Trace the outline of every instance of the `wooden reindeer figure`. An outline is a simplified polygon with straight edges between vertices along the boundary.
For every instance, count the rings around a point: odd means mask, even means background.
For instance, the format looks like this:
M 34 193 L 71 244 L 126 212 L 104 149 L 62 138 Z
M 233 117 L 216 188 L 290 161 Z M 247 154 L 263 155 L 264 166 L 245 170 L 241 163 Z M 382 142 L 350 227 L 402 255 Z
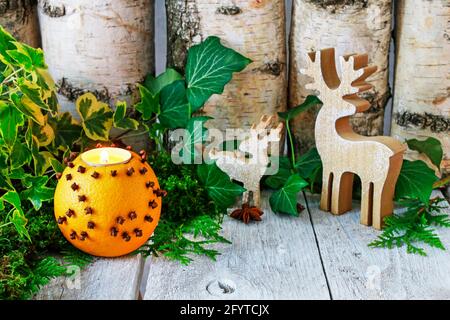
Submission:
M 323 163 L 323 182 L 320 206 L 322 210 L 330 211 L 334 214 L 341 214 L 351 209 L 353 177 L 355 173 L 360 177 L 362 186 L 361 203 L 361 224 L 370 225 L 377 229 L 381 229 L 384 217 L 393 213 L 393 199 L 396 183 L 401 167 L 405 146 L 393 138 L 383 136 L 371 137 L 361 136 L 354 132 L 350 124 L 349 119 L 353 114 L 367 110 L 370 106 L 368 101 L 358 97 L 358 93 L 368 90 L 373 86 L 364 81 L 377 70 L 377 66 L 368 66 L 368 56 L 355 54 L 339 57 L 341 70 L 341 74 L 339 78 L 336 68 L 334 48 L 309 53 L 308 67 L 302 72 L 314 79 L 314 83 L 306 85 L 308 89 L 318 90 L 323 104 L 318 114 L 315 125 L 315 136 L 317 148 Z
M 253 196 L 253 205 L 260 208 L 260 180 L 265 173 L 270 162 L 269 158 L 268 149 L 271 142 L 280 142 L 283 125 L 281 122 L 276 128 L 273 128 L 275 117 L 263 115 L 258 124 L 253 124 L 249 132 L 249 136 L 240 143 L 239 150 L 233 151 L 218 151 L 214 149 L 209 153 L 209 158 L 218 160 L 216 162 L 218 167 L 229 175 L 234 180 L 242 182 L 246 191 L 243 195 L 243 203 L 248 203 L 250 191 Z M 246 157 L 246 154 L 250 155 L 252 157 Z

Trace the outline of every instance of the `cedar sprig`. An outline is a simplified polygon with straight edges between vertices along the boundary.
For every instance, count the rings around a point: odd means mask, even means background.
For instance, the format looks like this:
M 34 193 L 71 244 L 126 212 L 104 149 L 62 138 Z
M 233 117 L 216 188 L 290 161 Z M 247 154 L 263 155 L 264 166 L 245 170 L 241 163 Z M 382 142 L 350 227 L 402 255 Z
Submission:
M 418 244 L 422 243 L 439 249 L 446 250 L 434 227 L 443 227 L 450 228 L 450 217 L 443 211 L 445 207 L 441 205 L 447 200 L 439 197 L 436 197 L 429 200 L 427 204 L 415 199 L 402 201 L 401 204 L 406 207 L 403 213 L 393 215 L 385 218 L 385 228 L 378 238 L 368 245 L 372 247 L 389 248 L 406 246 L 407 253 L 418 254 L 423 256 L 427 255 L 424 248 Z
M 151 255 L 156 256 L 163 255 L 171 260 L 179 261 L 183 265 L 187 265 L 191 262 L 194 255 L 203 255 L 213 260 L 220 254 L 217 250 L 211 248 L 211 245 L 219 243 L 231 243 L 219 234 L 221 227 L 216 219 L 207 215 L 201 215 L 190 219 L 185 224 L 180 224 L 162 219 L 159 223 L 151 239 L 150 243 L 145 245 L 137 251 L 145 256 Z

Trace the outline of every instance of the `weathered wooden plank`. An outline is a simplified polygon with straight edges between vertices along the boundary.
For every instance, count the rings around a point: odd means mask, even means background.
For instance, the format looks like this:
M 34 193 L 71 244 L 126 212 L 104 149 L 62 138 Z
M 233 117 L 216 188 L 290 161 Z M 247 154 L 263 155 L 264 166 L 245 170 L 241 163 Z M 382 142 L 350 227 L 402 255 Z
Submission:
M 84 270 L 80 272 L 76 269 L 74 276 L 65 278 L 63 277 L 55 279 L 48 285 L 41 289 L 34 299 L 39 300 L 108 300 L 113 299 L 136 300 L 138 297 L 140 284 L 143 268 L 143 259 L 140 255 L 117 258 L 98 258 Z
M 354 205 L 355 209 L 341 216 L 337 216 L 318 210 L 319 197 L 311 195 L 310 206 L 313 222 L 322 256 L 333 299 L 450 299 L 450 252 L 427 247 L 428 256 L 424 257 L 406 253 L 405 248 L 387 249 L 374 249 L 367 246 L 380 233 L 372 228 L 361 225 L 359 219 L 359 206 Z M 450 229 L 438 229 L 439 234 L 445 246 L 450 248 Z
M 323 272 L 310 220 L 306 211 L 298 218 L 281 215 L 275 215 L 269 208 L 267 192 L 263 194 L 262 205 L 265 213 L 262 222 L 247 225 L 227 217 L 223 225 L 223 235 L 232 241 L 232 245 L 223 245 L 217 246 L 221 253 L 216 262 L 200 257 L 195 257 L 195 261 L 186 267 L 163 258 L 151 258 L 149 265 L 149 274 L 144 298 L 149 300 L 156 299 L 329 299 L 329 294 Z

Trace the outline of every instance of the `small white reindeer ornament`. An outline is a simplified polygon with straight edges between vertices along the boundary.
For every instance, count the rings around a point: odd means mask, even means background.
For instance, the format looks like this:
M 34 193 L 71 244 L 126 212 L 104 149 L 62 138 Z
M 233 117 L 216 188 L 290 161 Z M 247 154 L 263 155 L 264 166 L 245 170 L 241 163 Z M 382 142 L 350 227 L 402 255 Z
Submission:
M 323 164 L 323 180 L 320 206 L 322 210 L 330 211 L 334 214 L 341 214 L 351 209 L 353 177 L 355 173 L 360 177 L 362 186 L 361 203 L 361 224 L 370 225 L 377 229 L 382 229 L 383 217 L 392 214 L 395 186 L 402 164 L 403 154 L 406 148 L 397 140 L 387 136 L 368 137 L 359 135 L 352 130 L 349 120 L 353 114 L 367 110 L 370 106 L 368 101 L 358 97 L 358 93 L 368 90 L 373 86 L 364 81 L 377 70 L 377 66 L 368 66 L 368 55 L 349 55 L 339 57 L 341 69 L 341 76 L 339 77 L 336 69 L 334 48 L 309 53 L 308 67 L 302 72 L 314 79 L 314 83 L 308 84 L 305 88 L 319 90 L 319 97 L 323 103 L 316 119 L 315 128 L 316 145 Z
M 260 208 L 260 181 L 267 169 L 270 162 L 269 157 L 269 146 L 271 142 L 279 142 L 281 138 L 281 133 L 284 125 L 280 122 L 275 129 L 274 126 L 275 116 L 271 116 L 263 115 L 258 124 L 253 124 L 249 132 L 249 136 L 240 143 L 239 150 L 233 151 L 218 151 L 214 149 L 209 153 L 209 158 L 218 160 L 215 162 L 219 168 L 230 176 L 234 180 L 242 182 L 246 191 L 243 195 L 243 203 L 248 203 L 250 191 L 253 196 L 253 205 Z M 246 154 L 250 155 L 252 157 L 246 157 Z

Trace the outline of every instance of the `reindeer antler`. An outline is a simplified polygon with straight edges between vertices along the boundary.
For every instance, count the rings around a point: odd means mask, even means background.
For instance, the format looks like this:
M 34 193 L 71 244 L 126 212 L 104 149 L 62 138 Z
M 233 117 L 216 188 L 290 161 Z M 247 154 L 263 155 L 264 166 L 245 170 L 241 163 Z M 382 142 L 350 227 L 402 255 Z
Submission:
M 377 70 L 377 66 L 368 66 L 368 54 L 352 54 L 339 57 L 340 61 L 341 69 L 341 82 L 339 88 L 342 96 L 352 94 L 359 93 L 371 89 L 372 85 L 364 81 Z
M 328 48 L 320 51 L 308 53 L 309 57 L 307 60 L 307 68 L 299 70 L 304 74 L 314 79 L 314 82 L 306 84 L 306 89 L 317 90 L 322 93 L 331 90 L 338 90 L 341 96 L 352 94 L 369 90 L 372 86 L 365 81 L 367 78 L 377 70 L 377 66 L 367 66 L 369 57 L 365 54 L 359 55 L 355 54 L 347 55 L 339 57 L 341 68 L 341 78 L 337 73 L 335 58 L 335 52 L 334 48 Z
M 260 122 L 257 124 L 253 124 L 251 127 L 252 130 L 257 130 L 266 129 L 272 126 L 273 121 L 274 123 L 275 117 L 273 116 L 264 115 L 260 118 Z
M 281 123 L 274 129 L 275 121 L 276 117 L 274 116 L 263 115 L 258 123 L 253 124 L 248 135 L 244 138 L 239 146 L 239 150 L 253 154 L 256 154 L 256 150 L 259 148 L 266 149 L 270 141 L 278 141 L 281 136 L 281 131 L 284 125 Z
M 318 80 L 323 78 L 317 76 L 321 74 L 321 56 L 320 51 L 317 52 L 312 52 L 308 53 L 309 59 L 307 59 L 307 64 L 306 68 L 300 70 L 301 73 L 310 77 L 314 80 L 314 82 L 306 84 L 306 89 L 314 90 L 318 90 L 320 93 L 322 89 L 323 83 Z

